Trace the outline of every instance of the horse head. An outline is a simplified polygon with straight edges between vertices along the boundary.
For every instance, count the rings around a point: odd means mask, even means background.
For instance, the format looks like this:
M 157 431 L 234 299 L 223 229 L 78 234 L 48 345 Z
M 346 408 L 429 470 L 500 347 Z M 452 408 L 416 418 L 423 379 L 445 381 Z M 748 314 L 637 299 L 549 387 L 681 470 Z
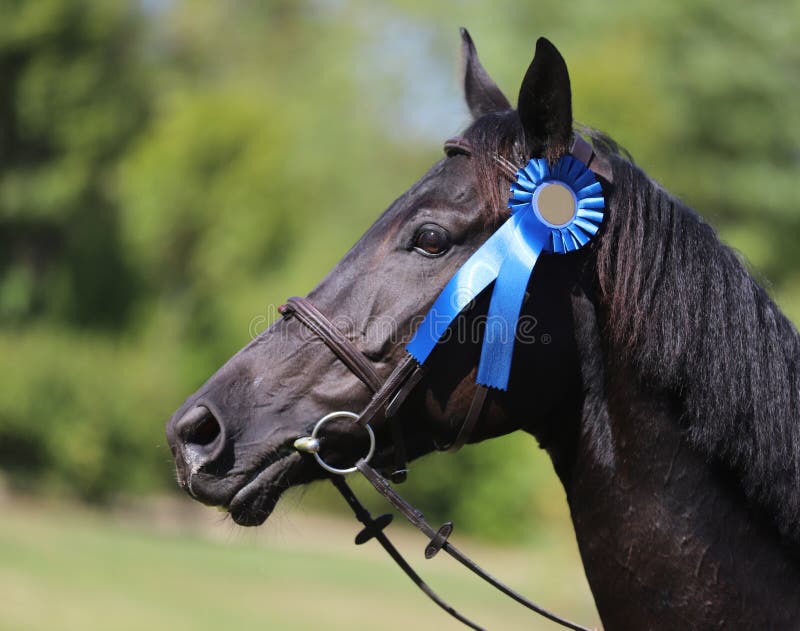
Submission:
M 463 30 L 464 94 L 474 121 L 463 136 L 475 148 L 468 152 L 456 145 L 381 215 L 308 298 L 370 362 L 375 373 L 384 380 L 406 354 L 405 346 L 446 283 L 507 217 L 508 181 L 499 172 L 492 156 L 501 154 L 520 164 L 525 156 L 545 156 L 554 161 L 569 151 L 573 137 L 569 81 L 563 59 L 550 43 L 541 39 L 532 64 L 522 83 L 518 114 L 483 68 L 469 35 Z M 309 433 L 318 419 L 336 410 L 360 411 L 370 402 L 371 389 L 295 317 L 278 320 L 219 369 L 173 416 L 166 431 L 176 460 L 179 481 L 193 497 L 208 504 L 226 507 L 236 522 L 250 525 L 264 522 L 285 488 L 321 477 L 325 472 L 293 449 L 294 440 Z M 586 253 L 572 256 L 542 257 L 525 304 L 509 391 L 491 390 L 470 441 L 478 441 L 522 428 L 544 436 L 568 429 L 549 420 L 575 404 L 567 397 L 578 381 L 569 296 Z M 425 375 L 396 415 L 410 459 L 452 443 L 472 403 L 487 301 L 483 294 L 470 304 L 427 361 Z M 366 451 L 366 433 L 351 422 L 336 422 L 326 428 L 325 459 L 332 463 L 352 463 Z M 381 447 L 392 444 L 388 422 L 374 423 L 378 444 L 377 465 L 390 456 Z M 512 393 L 526 393 L 527 402 Z

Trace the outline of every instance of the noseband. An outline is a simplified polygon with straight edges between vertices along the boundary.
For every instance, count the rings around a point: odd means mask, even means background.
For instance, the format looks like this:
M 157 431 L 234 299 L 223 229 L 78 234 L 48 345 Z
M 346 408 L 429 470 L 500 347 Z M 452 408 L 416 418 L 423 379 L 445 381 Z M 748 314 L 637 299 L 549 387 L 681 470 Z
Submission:
M 371 400 L 360 414 L 347 411 L 332 412 L 318 421 L 310 436 L 298 438 L 294 448 L 313 455 L 321 467 L 331 474 L 331 479 L 364 527 L 354 541 L 359 545 L 375 538 L 412 581 L 441 608 L 467 626 L 478 630 L 482 628 L 458 612 L 439 597 L 406 562 L 383 531 L 393 519 L 389 514 L 374 518 L 356 497 L 343 478 L 344 474 L 358 471 L 413 525 L 429 538 L 424 554 L 428 560 L 443 550 L 473 572 L 511 598 L 535 612 L 569 629 L 585 631 L 589 629 L 560 617 L 535 604 L 489 574 L 451 544 L 448 539 L 453 529 L 452 521 L 435 530 L 425 519 L 422 512 L 412 506 L 395 491 L 388 480 L 369 464 L 375 450 L 375 439 L 371 423 L 388 421 L 393 443 L 393 466 L 386 476 L 396 483 L 404 481 L 407 475 L 405 446 L 397 412 L 425 374 L 425 367 L 407 353 L 385 380 L 381 379 L 370 360 L 318 309 L 306 298 L 292 297 L 278 310 L 286 318 L 294 317 L 325 344 L 373 394 Z M 320 454 L 320 434 L 324 425 L 337 418 L 349 418 L 365 429 L 370 439 L 370 451 L 352 467 L 344 469 L 333 467 L 324 461 Z M 467 443 L 482 415 L 489 388 L 477 384 L 468 412 L 452 443 L 444 448 L 455 451 Z M 591 145 L 575 134 L 570 153 L 593 171 L 608 181 L 612 179 L 610 166 L 606 160 L 596 155 Z M 474 152 L 466 138 L 456 137 L 445 142 L 445 151 L 449 154 L 458 153 L 469 156 Z M 514 182 L 518 169 L 506 158 L 495 154 L 493 158 L 503 176 Z

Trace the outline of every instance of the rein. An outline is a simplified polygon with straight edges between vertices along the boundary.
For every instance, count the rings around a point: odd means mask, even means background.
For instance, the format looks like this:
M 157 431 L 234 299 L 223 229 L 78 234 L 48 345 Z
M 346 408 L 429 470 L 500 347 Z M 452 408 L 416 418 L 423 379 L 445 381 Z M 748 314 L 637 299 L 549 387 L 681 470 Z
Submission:
M 413 569 L 394 546 L 383 531 L 392 522 L 392 515 L 386 514 L 374 518 L 358 499 L 342 477 L 346 474 L 359 471 L 384 498 L 429 540 L 424 552 L 427 560 L 443 550 L 471 571 L 506 595 L 531 610 L 556 623 L 576 631 L 591 631 L 541 607 L 495 578 L 450 543 L 448 539 L 454 529 L 451 521 L 435 529 L 426 521 L 423 514 L 398 494 L 386 478 L 368 464 L 375 451 L 375 438 L 371 424 L 385 421 L 389 423 L 393 444 L 393 468 L 387 475 L 395 484 L 404 481 L 407 475 L 406 453 L 397 411 L 425 374 L 425 367 L 408 352 L 384 381 L 380 378 L 369 359 L 321 312 L 306 298 L 292 297 L 278 310 L 286 318 L 294 317 L 324 343 L 374 395 L 360 414 L 341 411 L 330 413 L 318 421 L 310 436 L 298 438 L 294 445 L 297 450 L 313 455 L 321 467 L 330 474 L 330 479 L 364 527 L 355 538 L 355 544 L 360 545 L 374 538 L 413 582 L 439 607 L 470 628 L 478 630 L 484 629 L 461 614 L 438 596 Z M 338 418 L 349 418 L 366 430 L 370 440 L 369 453 L 352 467 L 345 469 L 330 466 L 319 454 L 321 441 L 318 436 L 325 424 Z M 477 385 L 466 417 L 452 443 L 446 448 L 455 451 L 467 443 L 481 416 L 489 390 L 485 385 Z M 597 156 L 589 143 L 575 134 L 570 153 L 598 175 L 611 182 L 611 169 L 607 161 Z M 464 137 L 447 140 L 444 147 L 448 154 L 458 153 L 468 156 L 472 155 L 472 147 Z M 494 160 L 503 175 L 511 181 L 515 181 L 518 169 L 506 158 L 495 154 Z

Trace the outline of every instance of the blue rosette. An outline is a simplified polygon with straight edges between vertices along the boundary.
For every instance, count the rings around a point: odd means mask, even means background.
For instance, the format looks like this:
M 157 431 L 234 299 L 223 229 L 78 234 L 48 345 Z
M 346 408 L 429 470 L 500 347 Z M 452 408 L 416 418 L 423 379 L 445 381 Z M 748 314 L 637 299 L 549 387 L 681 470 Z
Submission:
M 524 167 L 517 172 L 517 181 L 511 185 L 508 207 L 514 213 L 532 210 L 543 224 L 550 228 L 551 233 L 544 248 L 546 252 L 564 253 L 571 252 L 581 248 L 597 233 L 604 217 L 605 202 L 601 186 L 593 172 L 571 155 L 566 155 L 551 169 L 546 159 L 533 159 Z M 574 213 L 562 222 L 553 222 L 555 211 L 540 208 L 538 203 L 542 194 L 551 186 L 560 186 L 573 195 Z
M 423 363 L 457 315 L 490 284 L 494 284 L 485 326 L 476 381 L 482 385 L 503 390 L 507 389 L 520 311 L 529 280 L 541 252 L 566 253 L 575 251 L 586 245 L 597 232 L 603 221 L 605 205 L 602 188 L 595 175 L 585 164 L 568 154 L 552 167 L 543 159 L 533 159 L 517 172 L 517 178 L 511 187 L 508 205 L 512 215 L 458 270 L 439 295 L 407 347 L 407 351 L 419 362 Z

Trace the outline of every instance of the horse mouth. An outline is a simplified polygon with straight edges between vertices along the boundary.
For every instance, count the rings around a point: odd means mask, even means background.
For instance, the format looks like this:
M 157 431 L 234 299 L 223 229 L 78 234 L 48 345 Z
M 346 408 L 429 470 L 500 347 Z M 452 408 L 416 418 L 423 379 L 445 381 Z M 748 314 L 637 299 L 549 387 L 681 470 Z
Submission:
M 257 526 L 263 524 L 273 511 L 282 493 L 295 484 L 299 482 L 298 477 L 302 457 L 298 452 L 286 450 L 279 453 L 267 461 L 233 496 L 227 507 L 229 513 L 236 524 L 243 526 Z

